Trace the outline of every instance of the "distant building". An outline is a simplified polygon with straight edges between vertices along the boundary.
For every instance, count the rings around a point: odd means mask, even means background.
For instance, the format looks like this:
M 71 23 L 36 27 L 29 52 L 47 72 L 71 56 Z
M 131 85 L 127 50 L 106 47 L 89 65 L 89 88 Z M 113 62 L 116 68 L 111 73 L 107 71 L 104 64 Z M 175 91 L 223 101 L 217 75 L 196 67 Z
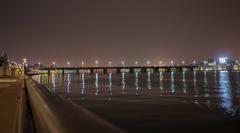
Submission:
M 6 76 L 10 75 L 9 66 L 7 54 L 5 52 L 2 52 L 1 56 L 0 54 L 0 76 Z
M 207 61 L 207 65 L 210 66 L 216 66 L 217 65 L 215 60 L 214 59 L 210 59 Z

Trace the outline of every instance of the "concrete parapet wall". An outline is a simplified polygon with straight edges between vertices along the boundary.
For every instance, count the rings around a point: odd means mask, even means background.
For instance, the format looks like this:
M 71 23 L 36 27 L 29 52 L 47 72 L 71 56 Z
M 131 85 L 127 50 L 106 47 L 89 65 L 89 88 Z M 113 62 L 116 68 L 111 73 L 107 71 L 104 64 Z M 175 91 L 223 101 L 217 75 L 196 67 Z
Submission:
M 30 103 L 34 121 L 36 130 L 39 133 L 77 133 L 84 132 L 93 133 L 97 132 L 102 133 L 122 133 L 125 132 L 118 128 L 97 116 L 88 111 L 80 106 L 76 105 L 69 101 L 49 91 L 48 89 L 32 80 L 33 79 L 27 78 L 26 83 L 27 91 Z

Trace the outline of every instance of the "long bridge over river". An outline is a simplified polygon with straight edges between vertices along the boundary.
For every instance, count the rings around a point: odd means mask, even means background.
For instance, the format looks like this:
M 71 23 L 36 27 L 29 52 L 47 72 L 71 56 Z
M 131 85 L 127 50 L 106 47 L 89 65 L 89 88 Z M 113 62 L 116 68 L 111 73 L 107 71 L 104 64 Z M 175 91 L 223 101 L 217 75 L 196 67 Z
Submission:
M 84 73 L 92 73 L 90 74 L 97 73 L 104 73 L 102 74 L 111 73 L 146 73 L 151 72 L 149 73 L 166 72 L 188 72 L 196 70 L 198 70 L 198 66 L 189 65 L 187 66 L 139 66 L 113 67 L 38 67 L 34 69 L 29 70 L 28 73 L 44 74 L 57 73 L 63 73 L 61 74 L 70 73 L 77 73 L 75 74 Z

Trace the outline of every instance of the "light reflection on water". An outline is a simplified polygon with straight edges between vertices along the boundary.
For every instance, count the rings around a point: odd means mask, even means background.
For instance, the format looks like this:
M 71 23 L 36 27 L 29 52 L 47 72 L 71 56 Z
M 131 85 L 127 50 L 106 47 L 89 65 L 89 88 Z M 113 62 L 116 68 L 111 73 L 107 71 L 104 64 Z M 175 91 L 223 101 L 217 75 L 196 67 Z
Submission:
M 232 89 L 230 83 L 229 77 L 229 73 L 226 71 L 227 72 L 223 71 L 219 73 L 219 82 L 220 86 L 218 87 L 220 87 L 219 91 L 221 99 L 221 104 L 222 108 L 226 109 L 226 112 L 229 113 L 234 113 L 233 105 L 232 100 Z
M 182 72 L 182 77 L 183 89 L 183 93 L 186 94 L 187 92 L 187 86 L 186 81 L 185 72 Z
M 152 73 L 148 72 L 147 83 L 147 87 L 148 89 L 152 89 L 151 82 L 151 74 Z
M 174 93 L 175 92 L 175 88 L 174 77 L 174 72 L 171 72 L 171 80 L 170 85 L 171 93 Z
M 85 73 L 81 74 L 81 79 L 80 83 L 81 87 L 81 94 L 84 95 L 85 85 L 85 74 L 83 74 Z M 81 86 L 81 84 L 82 84 L 82 85 Z
M 161 97 L 165 98 L 174 97 L 180 101 L 184 101 L 198 105 L 205 106 L 211 109 L 221 109 L 225 110 L 225 113 L 237 115 L 236 113 L 240 106 L 240 88 L 239 73 L 227 72 L 209 72 L 206 71 L 202 72 L 184 72 L 180 73 L 176 72 L 167 73 L 165 72 L 153 73 L 149 73 L 145 74 L 136 72 L 132 74 L 127 73 L 123 73 L 119 75 L 110 73 L 105 75 L 100 73 L 90 74 L 60 74 L 40 75 L 33 77 L 36 81 L 47 86 L 54 93 L 64 94 L 65 92 L 70 98 L 73 93 L 75 98 L 76 94 L 80 97 L 85 99 L 90 99 L 96 97 L 100 99 L 102 98 L 105 99 L 112 100 L 116 98 L 120 98 L 124 95 L 130 98 L 132 96 L 138 96 L 138 101 L 142 97 L 147 97 L 156 100 Z
M 109 90 L 110 96 L 114 95 L 112 93 L 112 73 L 109 73 Z
M 140 94 L 138 93 L 139 89 L 139 85 L 138 72 L 136 72 L 135 75 L 135 83 L 136 91 L 136 95 Z
M 71 82 L 70 78 L 70 74 L 67 74 L 67 92 L 69 96 L 70 94 L 70 86 Z
M 95 75 L 95 84 L 96 90 L 95 95 L 98 95 L 99 91 L 99 76 L 98 78 L 99 74 L 97 72 Z
M 126 87 L 125 77 L 125 73 L 122 73 L 122 93 L 124 96 Z

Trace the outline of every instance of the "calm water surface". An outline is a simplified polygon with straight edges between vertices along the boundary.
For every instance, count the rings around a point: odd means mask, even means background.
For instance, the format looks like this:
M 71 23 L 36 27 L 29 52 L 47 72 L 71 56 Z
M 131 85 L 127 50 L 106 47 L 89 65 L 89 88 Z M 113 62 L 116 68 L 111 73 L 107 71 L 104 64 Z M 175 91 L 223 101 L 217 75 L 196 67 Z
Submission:
M 204 72 L 188 72 L 184 73 L 180 72 L 158 73 L 139 73 L 131 74 L 127 73 L 117 74 L 64 74 L 39 75 L 33 77 L 36 81 L 46 86 L 50 91 L 70 100 L 79 105 L 84 107 L 119 127 L 124 129 L 129 132 L 159 132 L 163 131 L 167 132 L 190 131 L 195 131 L 204 132 L 214 130 L 235 132 L 238 128 L 240 112 L 240 73 L 236 72 Z

